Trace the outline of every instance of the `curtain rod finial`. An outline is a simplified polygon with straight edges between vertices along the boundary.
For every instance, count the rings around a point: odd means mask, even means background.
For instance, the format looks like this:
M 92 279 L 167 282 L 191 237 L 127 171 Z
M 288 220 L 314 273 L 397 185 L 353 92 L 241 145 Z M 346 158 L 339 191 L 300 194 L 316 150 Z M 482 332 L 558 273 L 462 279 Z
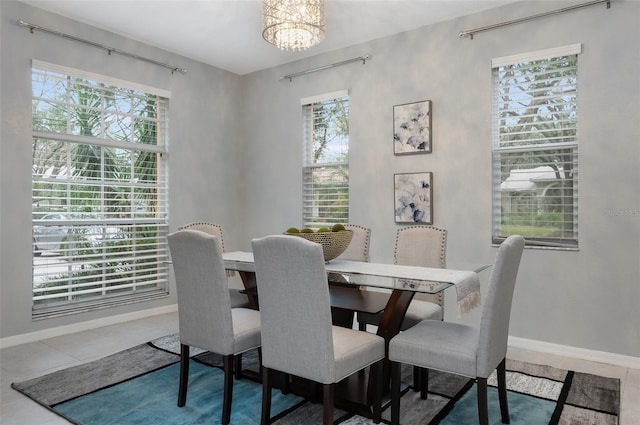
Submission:
M 33 34 L 36 27 L 20 18 L 16 20 L 18 21 L 17 22 L 18 26 L 27 27 L 30 29 L 30 33 Z

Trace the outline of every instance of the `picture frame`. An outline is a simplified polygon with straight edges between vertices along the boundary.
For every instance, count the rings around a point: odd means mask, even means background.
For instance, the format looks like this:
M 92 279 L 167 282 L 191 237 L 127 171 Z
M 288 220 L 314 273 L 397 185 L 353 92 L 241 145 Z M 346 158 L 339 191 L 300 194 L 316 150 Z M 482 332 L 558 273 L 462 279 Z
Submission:
M 415 173 L 398 173 L 394 174 L 394 218 L 396 223 L 429 224 L 433 224 L 433 172 L 417 172 Z
M 401 155 L 423 153 L 431 153 L 432 149 L 432 139 L 431 135 L 432 131 L 432 107 L 430 99 L 423 101 L 398 105 L 394 105 L 393 110 L 393 121 L 394 155 Z

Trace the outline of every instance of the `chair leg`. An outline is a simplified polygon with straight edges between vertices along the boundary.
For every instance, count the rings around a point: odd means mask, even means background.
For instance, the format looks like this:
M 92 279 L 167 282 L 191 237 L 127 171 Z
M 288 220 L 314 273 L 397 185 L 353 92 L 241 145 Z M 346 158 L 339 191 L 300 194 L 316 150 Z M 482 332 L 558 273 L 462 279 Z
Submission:
M 333 425 L 334 398 L 335 394 L 334 388 L 334 384 L 323 384 L 323 425 Z
M 507 397 L 506 378 L 506 359 L 503 359 L 501 363 L 498 365 L 497 370 L 498 387 L 501 416 L 502 422 L 505 424 L 509 424 L 510 422 Z
M 180 372 L 179 385 L 178 404 L 177 402 L 178 407 L 184 407 L 186 403 L 187 389 L 188 385 L 189 367 L 189 358 L 190 350 L 188 345 L 181 344 L 180 357 Z
M 309 398 L 312 403 L 321 403 L 323 399 L 323 392 L 324 388 L 322 384 L 319 383 L 314 381 L 310 383 L 311 389 Z
M 222 425 L 228 425 L 230 422 L 231 411 L 233 390 L 233 371 L 234 355 L 223 355 L 224 379 L 224 391 L 223 400 Z
M 421 399 L 426 400 L 428 393 L 428 369 L 417 366 L 413 366 L 413 388 L 414 392 L 420 391 L 421 395 Z
M 262 367 L 262 386 L 263 384 L 262 402 L 261 425 L 269 425 L 270 423 L 271 395 L 271 382 L 269 376 L 269 369 L 263 366 Z
M 382 380 L 383 360 L 380 360 L 372 365 L 370 369 L 370 373 L 378 384 L 374 390 L 372 404 L 373 402 L 373 422 L 376 424 L 380 423 L 381 419 L 382 409 Z
M 421 399 L 426 400 L 427 400 L 428 396 L 428 382 L 429 370 L 426 368 L 420 368 L 420 385 Z
M 242 375 L 242 354 L 238 354 L 234 356 L 234 375 L 237 380 L 241 379 Z
M 263 371 L 262 358 L 261 346 L 257 349 L 258 351 L 258 375 L 261 376 L 262 376 Z
M 401 363 L 390 361 L 391 395 L 391 425 L 399 425 L 400 409 L 400 393 L 401 371 Z
M 487 392 L 487 378 L 477 378 L 477 397 L 479 420 L 479 425 L 488 425 L 488 415 Z

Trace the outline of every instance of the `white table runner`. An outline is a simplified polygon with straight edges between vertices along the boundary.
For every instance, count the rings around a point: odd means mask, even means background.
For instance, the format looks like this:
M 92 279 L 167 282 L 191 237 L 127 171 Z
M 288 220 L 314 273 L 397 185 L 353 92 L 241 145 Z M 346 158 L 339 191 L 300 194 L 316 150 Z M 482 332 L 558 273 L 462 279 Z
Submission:
M 458 317 L 480 305 L 480 282 L 478 274 L 472 271 L 463 271 L 450 269 L 434 268 L 378 263 L 337 260 L 333 260 L 326 265 L 327 270 L 340 273 L 353 273 L 373 275 L 403 279 L 420 280 L 449 283 L 453 284 L 456 288 L 457 294 Z
M 433 268 L 380 263 L 337 260 L 332 260 L 326 264 L 326 271 L 331 272 L 380 276 L 393 278 L 450 283 L 456 287 L 457 297 L 458 316 L 464 314 L 480 305 L 480 282 L 478 274 L 473 271 L 464 271 L 451 269 Z M 235 251 L 222 254 L 225 260 L 254 264 L 253 252 Z

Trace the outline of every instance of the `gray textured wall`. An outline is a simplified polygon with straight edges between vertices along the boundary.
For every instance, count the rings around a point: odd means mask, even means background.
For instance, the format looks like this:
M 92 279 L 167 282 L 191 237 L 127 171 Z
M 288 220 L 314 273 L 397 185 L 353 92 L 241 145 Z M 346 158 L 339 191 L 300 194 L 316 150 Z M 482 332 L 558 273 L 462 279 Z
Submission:
M 532 249 L 525 250 L 515 295 L 510 334 L 516 337 L 640 357 L 640 315 L 636 314 L 640 295 L 640 126 L 640 55 L 636 41 L 640 33 L 640 2 L 614 2 L 610 10 L 601 5 L 482 33 L 471 40 L 457 36 L 460 31 L 562 7 L 562 2 L 524 2 L 367 43 L 248 76 L 243 83 L 244 114 L 253 120 L 246 130 L 246 162 L 253 165 L 247 172 L 246 202 L 261 207 L 247 224 L 251 237 L 279 231 L 300 223 L 301 202 L 300 98 L 342 89 L 350 90 L 350 149 L 351 221 L 372 227 L 371 261 L 392 261 L 395 230 L 393 211 L 393 173 L 433 171 L 434 191 L 434 225 L 448 229 L 447 259 L 450 264 L 457 261 L 493 261 L 496 250 L 491 243 L 491 59 L 516 54 L 582 42 L 584 51 L 579 57 L 579 125 L 580 193 L 579 216 L 580 248 L 578 252 Z M 429 99 L 433 101 L 433 153 L 394 157 L 392 146 L 392 105 Z M 356 63 L 299 77 L 290 82 L 277 80 L 280 76 L 368 54 L 373 58 L 364 65 Z M 447 320 L 456 320 L 453 289 L 446 293 Z M 470 323 L 478 319 L 477 311 L 462 320 Z
M 203 64 L 102 31 L 20 3 L 1 1 L 0 6 L 1 62 L 0 85 L 1 94 L 0 197 L 1 266 L 0 271 L 0 337 L 6 337 L 57 326 L 176 303 L 175 291 L 166 299 L 55 319 L 31 322 L 31 226 L 30 222 L 31 200 L 30 168 L 31 156 L 31 59 L 36 59 L 164 89 L 171 92 L 169 125 L 170 189 L 170 226 L 173 231 L 181 224 L 197 220 L 213 221 L 223 224 L 226 232 L 232 234 L 243 231 L 243 211 L 234 200 L 242 183 L 242 169 L 237 166 L 242 153 L 242 121 L 239 117 L 241 77 Z M 18 18 L 129 52 L 188 69 L 188 74 L 171 74 L 170 70 L 115 54 L 110 56 L 103 50 L 41 32 L 30 33 L 28 29 L 15 25 Z M 226 245 L 233 250 L 235 242 L 231 237 Z
M 35 58 L 171 90 L 171 228 L 200 218 L 224 224 L 227 249 L 249 249 L 251 238 L 279 232 L 301 221 L 301 97 L 345 89 L 351 92 L 351 221 L 372 227 L 371 260 L 392 261 L 396 225 L 393 219 L 393 173 L 427 171 L 434 172 L 434 225 L 449 229 L 448 261 L 493 261 L 496 250 L 491 243 L 491 58 L 582 42 L 584 52 L 579 56 L 580 102 L 580 251 L 526 249 L 515 294 L 510 334 L 519 337 L 640 358 L 640 318 L 638 314 L 640 263 L 640 55 L 636 44 L 640 36 L 640 2 L 618 1 L 608 11 L 601 5 L 476 35 L 473 41 L 458 37 L 458 31 L 562 7 L 561 2 L 525 2 L 336 51 L 299 62 L 240 77 L 13 2 L 0 2 L 1 68 L 0 249 L 1 337 L 176 302 L 174 299 L 34 323 L 30 319 L 31 258 L 30 253 L 30 58 Z M 433 102 L 433 154 L 396 157 L 392 148 L 392 105 L 428 99 Z M 137 53 L 190 69 L 188 75 L 171 75 L 168 71 L 124 58 L 110 57 L 92 48 L 27 31 L 14 25 L 18 17 Z M 373 57 L 366 65 L 356 63 L 285 81 L 277 80 L 282 75 L 352 58 L 367 53 Z M 456 320 L 453 290 L 447 293 L 447 320 Z M 461 320 L 471 323 L 479 318 L 478 310 Z

